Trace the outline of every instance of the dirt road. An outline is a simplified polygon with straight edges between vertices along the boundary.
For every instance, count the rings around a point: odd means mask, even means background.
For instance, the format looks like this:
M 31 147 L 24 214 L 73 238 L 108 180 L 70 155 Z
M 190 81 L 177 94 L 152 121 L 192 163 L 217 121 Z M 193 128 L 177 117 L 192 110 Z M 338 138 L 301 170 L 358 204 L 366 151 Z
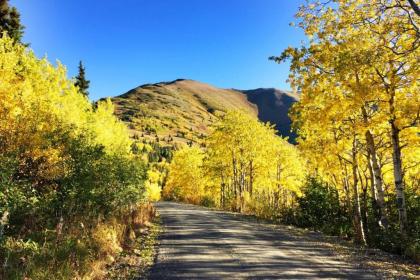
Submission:
M 149 279 L 377 279 L 374 274 L 355 267 L 342 261 L 332 252 L 327 248 L 323 247 L 316 239 L 305 236 L 298 236 L 283 226 L 276 227 L 244 218 L 239 215 L 227 212 L 211 210 L 201 207 L 170 202 L 160 202 L 156 206 L 161 215 L 164 230 L 161 236 L 156 263 L 150 272 Z

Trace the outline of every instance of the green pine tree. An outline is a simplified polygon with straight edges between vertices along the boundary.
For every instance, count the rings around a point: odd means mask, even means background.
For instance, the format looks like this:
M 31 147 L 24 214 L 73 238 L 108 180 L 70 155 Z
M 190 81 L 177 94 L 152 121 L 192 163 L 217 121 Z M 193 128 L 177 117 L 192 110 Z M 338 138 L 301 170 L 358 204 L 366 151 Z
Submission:
M 90 81 L 86 79 L 85 67 L 83 66 L 82 61 L 81 62 L 80 60 L 78 70 L 79 68 L 79 72 L 75 79 L 76 79 L 75 86 L 79 88 L 80 93 L 81 93 L 87 97 L 89 94 L 88 90 L 90 82 Z
M 22 43 L 22 40 L 24 32 L 24 27 L 21 23 L 20 18 L 20 14 L 15 7 L 11 7 L 9 4 L 9 0 L 0 0 L 0 38 L 3 34 L 5 32 L 12 38 L 17 42 Z

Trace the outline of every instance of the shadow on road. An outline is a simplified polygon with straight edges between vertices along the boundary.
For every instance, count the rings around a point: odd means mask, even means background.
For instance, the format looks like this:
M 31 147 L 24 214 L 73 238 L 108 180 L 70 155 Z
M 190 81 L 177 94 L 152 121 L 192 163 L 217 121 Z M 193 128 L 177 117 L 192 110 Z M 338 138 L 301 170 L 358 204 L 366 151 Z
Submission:
M 244 220 L 231 213 L 209 210 L 201 207 L 170 202 L 159 202 L 157 207 L 161 215 L 164 228 L 164 232 L 160 238 L 161 242 L 156 263 L 150 272 L 149 279 L 377 279 L 372 274 L 340 261 L 329 249 L 324 247 L 315 240 L 296 236 L 285 229 L 274 229 L 264 224 Z

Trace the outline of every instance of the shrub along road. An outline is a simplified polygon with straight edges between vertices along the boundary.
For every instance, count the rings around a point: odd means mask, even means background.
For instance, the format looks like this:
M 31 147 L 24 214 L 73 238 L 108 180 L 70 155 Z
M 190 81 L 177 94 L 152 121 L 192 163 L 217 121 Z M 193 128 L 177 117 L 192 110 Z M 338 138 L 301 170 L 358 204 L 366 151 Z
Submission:
M 160 243 L 156 263 L 150 272 L 149 279 L 280 279 L 378 279 L 374 274 L 343 261 L 327 247 L 314 238 L 298 235 L 283 226 L 275 226 L 248 219 L 242 215 L 221 211 L 217 211 L 197 206 L 168 202 L 160 202 L 155 205 L 160 213 L 164 229 L 160 239 Z

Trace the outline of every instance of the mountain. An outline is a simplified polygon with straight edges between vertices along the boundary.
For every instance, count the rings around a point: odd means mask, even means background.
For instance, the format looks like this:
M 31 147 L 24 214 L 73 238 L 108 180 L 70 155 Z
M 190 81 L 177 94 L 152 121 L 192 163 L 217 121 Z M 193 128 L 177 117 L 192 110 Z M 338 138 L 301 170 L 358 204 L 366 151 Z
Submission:
M 293 103 L 297 101 L 298 97 L 292 94 L 272 88 L 249 90 L 223 89 L 193 80 L 179 79 L 171 82 L 162 82 L 154 84 L 146 84 L 133 89 L 121 95 L 111 99 L 115 106 L 115 112 L 118 117 L 128 124 L 134 138 L 158 141 L 169 144 L 182 142 L 187 143 L 191 141 L 199 143 L 201 138 L 208 133 L 209 126 L 216 120 L 218 116 L 227 110 L 236 109 L 243 110 L 266 122 L 274 123 L 280 135 L 294 137 L 290 132 L 290 120 L 287 115 L 287 111 Z
M 292 142 L 297 137 L 294 133 L 290 131 L 291 127 L 291 121 L 288 115 L 289 108 L 299 99 L 298 95 L 283 91 L 273 88 L 258 88 L 260 89 L 249 90 L 245 90 L 241 91 L 247 96 L 248 101 L 257 106 L 258 112 L 258 117 L 261 121 L 265 122 L 269 122 L 274 124 L 280 135 L 284 136 L 288 136 Z

